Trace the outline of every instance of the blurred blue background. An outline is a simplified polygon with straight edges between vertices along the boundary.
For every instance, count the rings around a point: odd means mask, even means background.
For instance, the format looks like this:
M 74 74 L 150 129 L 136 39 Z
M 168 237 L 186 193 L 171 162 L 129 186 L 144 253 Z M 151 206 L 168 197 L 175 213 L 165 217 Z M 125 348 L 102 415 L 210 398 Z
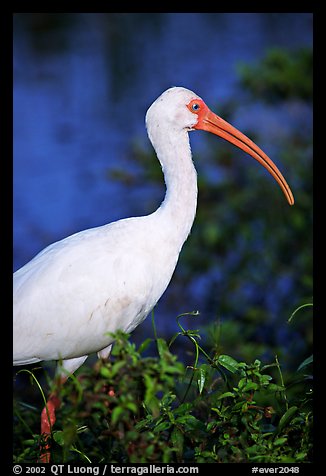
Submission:
M 193 327 L 211 326 L 207 335 L 218 340 L 226 353 L 237 353 L 243 357 L 254 354 L 272 358 L 273 350 L 305 357 L 311 344 L 310 315 L 298 320 L 290 329 L 287 320 L 296 307 L 311 300 L 311 155 L 312 107 L 308 100 L 285 94 L 282 99 L 265 101 L 263 95 L 250 94 L 243 78 L 244 65 L 255 67 L 272 50 L 292 52 L 312 48 L 312 13 L 123 13 L 19 13 L 14 15 L 14 269 L 18 269 L 46 246 L 75 232 L 129 216 L 148 214 L 157 208 L 164 196 L 164 182 L 146 134 L 144 119 L 147 108 L 164 90 L 173 85 L 184 86 L 199 94 L 212 109 L 254 139 L 282 170 L 294 193 L 297 211 L 288 206 L 278 186 L 258 164 L 222 141 L 203 132 L 191 133 L 191 142 L 199 178 L 198 216 L 170 286 L 154 311 L 159 334 L 170 335 L 177 331 L 175 315 L 197 309 L 202 313 Z M 149 319 L 134 333 L 141 339 L 148 335 L 151 323 Z

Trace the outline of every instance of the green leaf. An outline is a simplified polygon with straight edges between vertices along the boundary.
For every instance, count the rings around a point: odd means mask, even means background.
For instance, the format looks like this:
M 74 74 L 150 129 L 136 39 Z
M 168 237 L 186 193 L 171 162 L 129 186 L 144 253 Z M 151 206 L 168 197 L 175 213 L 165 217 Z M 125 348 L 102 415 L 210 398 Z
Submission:
M 181 417 L 176 418 L 175 422 L 179 424 L 185 425 L 189 430 L 193 430 L 201 426 L 202 424 L 202 422 L 192 415 L 190 414 L 186 414 L 188 415 L 179 416 Z
M 231 357 L 227 355 L 223 355 L 223 354 L 219 356 L 217 362 L 219 364 L 225 368 L 232 373 L 235 373 L 238 369 L 238 365 L 239 365 L 237 361 Z
M 171 406 L 172 402 L 176 399 L 176 395 L 172 394 L 173 393 L 169 393 L 164 395 L 160 402 L 160 406 L 163 411 L 166 412 Z
M 148 338 L 146 339 L 141 343 L 139 347 L 138 352 L 141 353 L 147 349 L 150 344 L 153 340 L 152 338 Z
M 280 446 L 284 444 L 286 441 L 287 443 L 287 437 L 283 437 L 275 439 L 275 441 L 273 443 L 274 446 Z
M 302 370 L 303 368 L 307 366 L 313 362 L 313 355 L 310 356 L 303 361 L 299 366 L 297 370 L 298 371 Z
M 117 374 L 118 374 L 121 368 L 125 366 L 125 361 L 123 360 L 119 361 L 117 361 L 113 364 L 111 372 L 111 376 L 113 377 Z
M 153 430 L 155 433 L 159 433 L 164 431 L 170 428 L 171 426 L 171 422 L 165 421 L 162 422 L 155 426 Z
M 135 414 L 137 414 L 137 405 L 133 402 L 129 402 L 127 403 L 126 404 L 126 408 L 127 408 L 132 412 Z
M 229 397 L 235 398 L 235 394 L 229 391 L 227 392 L 225 392 L 218 397 L 217 399 L 219 400 L 224 398 Z M 216 411 L 215 410 L 215 409 L 212 408 L 212 410 Z
M 157 341 L 157 346 L 160 358 L 164 360 L 166 359 L 166 355 L 170 353 L 167 344 L 165 340 L 161 338 L 158 338 Z
M 103 367 L 100 368 L 100 375 L 104 378 L 111 378 L 111 372 L 108 368 L 103 366 Z
M 241 392 L 246 392 L 252 390 L 254 391 L 258 389 L 259 387 L 260 386 L 256 383 L 252 381 L 248 381 L 243 387 L 241 390 L 243 391 Z
M 201 395 L 204 388 L 205 383 L 207 374 L 207 366 L 208 365 L 204 364 L 198 369 L 199 376 L 198 374 L 197 382 L 200 395 Z
M 296 456 L 296 461 L 300 461 L 304 460 L 307 456 L 307 453 L 305 452 L 298 452 L 300 453 L 296 453 L 295 458 Z
M 217 408 L 213 408 L 212 406 L 211 410 L 215 412 L 221 417 L 223 417 L 223 412 Z
M 285 387 L 272 383 L 270 385 L 269 383 L 268 390 L 271 392 L 281 392 L 285 391 Z
M 177 365 L 173 366 L 169 365 L 165 365 L 164 368 L 164 372 L 168 374 L 184 374 L 184 370 L 180 368 L 177 367 Z
M 182 432 L 176 427 L 175 427 L 172 432 L 171 435 L 171 439 L 173 446 L 176 450 L 178 455 L 181 456 L 183 451 L 184 440 L 184 436 Z
M 155 448 L 153 444 L 150 445 L 146 447 L 148 448 L 145 449 L 145 453 L 147 457 L 151 457 L 153 455 L 154 451 Z
M 183 403 L 176 408 L 174 412 L 176 416 L 180 416 L 187 413 L 188 414 L 191 410 L 193 408 L 193 404 L 189 402 L 184 402 L 186 403 Z
M 64 440 L 64 432 L 62 431 L 57 431 L 53 433 L 53 438 L 57 444 L 61 445 L 59 446 L 64 446 L 65 441 Z
M 292 406 L 287 410 L 281 418 L 280 420 L 277 428 L 276 431 L 277 434 L 282 431 L 283 428 L 291 421 L 298 409 L 298 407 L 296 406 Z
M 111 421 L 112 425 L 115 425 L 118 421 L 119 420 L 121 415 L 125 412 L 125 409 L 123 407 L 119 406 L 118 406 L 113 409 L 111 417 Z
M 268 384 L 271 379 L 272 381 L 272 376 L 265 374 L 260 376 L 260 382 L 264 385 Z

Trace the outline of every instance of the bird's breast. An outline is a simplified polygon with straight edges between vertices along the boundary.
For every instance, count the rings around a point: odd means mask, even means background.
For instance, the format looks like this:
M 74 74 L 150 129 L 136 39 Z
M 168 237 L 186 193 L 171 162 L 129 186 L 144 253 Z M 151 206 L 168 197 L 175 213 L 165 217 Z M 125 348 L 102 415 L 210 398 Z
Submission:
M 83 232 L 50 246 L 14 275 L 14 358 L 16 362 L 73 358 L 99 351 L 113 341 L 111 334 L 119 330 L 130 332 L 148 315 L 168 286 L 177 262 L 179 250 L 175 244 L 167 242 L 167 236 L 145 217 L 129 219 L 99 228 Z

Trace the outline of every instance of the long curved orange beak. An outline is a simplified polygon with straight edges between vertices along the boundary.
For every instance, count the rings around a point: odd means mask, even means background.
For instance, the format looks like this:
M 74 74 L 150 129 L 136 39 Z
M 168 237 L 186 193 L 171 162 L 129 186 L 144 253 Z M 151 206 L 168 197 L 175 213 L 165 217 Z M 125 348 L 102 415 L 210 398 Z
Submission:
M 198 115 L 198 121 L 194 128 L 207 131 L 219 136 L 238 147 L 250 155 L 268 170 L 278 183 L 286 197 L 289 204 L 294 205 L 294 198 L 290 188 L 282 174 L 274 163 L 257 145 L 241 132 L 210 110 L 203 101 L 200 101 L 198 110 L 194 110 L 193 103 L 197 103 L 199 101 L 193 100 L 188 106 L 190 110 Z

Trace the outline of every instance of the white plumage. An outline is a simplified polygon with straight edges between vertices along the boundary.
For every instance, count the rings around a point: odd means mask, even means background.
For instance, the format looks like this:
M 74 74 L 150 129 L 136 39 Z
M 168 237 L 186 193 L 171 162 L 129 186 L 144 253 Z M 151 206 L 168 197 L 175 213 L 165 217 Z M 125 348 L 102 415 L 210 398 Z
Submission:
M 188 133 L 192 129 L 204 129 L 221 136 L 246 151 L 264 165 L 277 180 L 292 205 L 294 199 L 283 177 L 276 167 L 260 149 L 238 131 L 210 111 L 202 100 L 195 93 L 180 87 L 167 90 L 154 102 L 147 112 L 146 119 L 148 134 L 162 166 L 167 189 L 165 199 L 159 208 L 151 215 L 125 219 L 99 227 L 80 232 L 49 246 L 14 274 L 14 365 L 22 365 L 47 360 L 62 360 L 65 370 L 72 373 L 81 365 L 89 354 L 97 352 L 102 356 L 108 356 L 113 340 L 109 334 L 120 329 L 129 333 L 143 321 L 153 308 L 169 284 L 176 265 L 180 251 L 190 231 L 196 213 L 197 191 L 196 172 L 192 161 Z

